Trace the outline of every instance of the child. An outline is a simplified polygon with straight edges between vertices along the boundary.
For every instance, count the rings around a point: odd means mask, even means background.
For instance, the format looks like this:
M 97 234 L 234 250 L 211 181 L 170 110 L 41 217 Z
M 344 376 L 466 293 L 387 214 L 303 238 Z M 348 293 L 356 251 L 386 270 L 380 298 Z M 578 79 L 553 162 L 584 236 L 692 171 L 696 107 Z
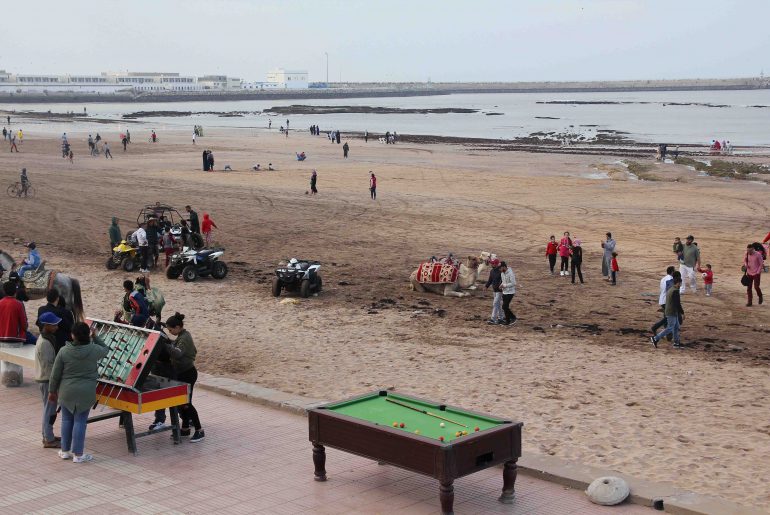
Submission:
M 679 237 L 675 237 L 674 242 L 672 248 L 673 252 L 677 255 L 677 260 L 681 263 L 683 263 L 684 259 L 683 253 L 684 249 L 683 245 Z
M 697 268 L 698 272 L 702 273 L 704 280 L 705 289 L 706 293 L 706 296 L 711 296 L 713 284 L 713 273 L 711 264 L 706 264 L 706 268 Z
M 555 274 L 554 270 L 555 266 L 558 246 L 555 240 L 555 235 L 551 235 L 550 240 L 547 244 L 545 255 L 547 256 L 549 263 L 550 270 L 551 276 Z
M 171 233 L 169 227 L 166 227 L 163 234 L 161 243 L 165 254 L 165 266 L 168 267 L 169 266 L 170 258 L 173 254 L 175 250 L 176 242 L 174 237 Z
M 619 268 L 617 259 L 618 253 L 613 251 L 611 255 L 612 256 L 611 263 L 611 284 L 616 286 L 617 282 L 617 273 L 619 272 Z
M 69 161 L 72 165 L 73 164 L 74 154 L 72 150 L 70 150 L 69 153 L 68 158 L 69 156 Z

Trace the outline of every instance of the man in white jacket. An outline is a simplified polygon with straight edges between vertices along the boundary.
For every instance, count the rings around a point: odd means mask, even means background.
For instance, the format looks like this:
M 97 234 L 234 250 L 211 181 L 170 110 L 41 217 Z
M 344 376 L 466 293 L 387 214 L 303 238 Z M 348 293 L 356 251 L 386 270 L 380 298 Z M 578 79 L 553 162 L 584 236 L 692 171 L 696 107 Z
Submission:
M 510 310 L 510 303 L 515 294 L 516 279 L 513 270 L 507 266 L 507 262 L 503 261 L 500 263 L 501 273 L 501 285 L 503 301 L 503 305 L 502 305 L 506 320 L 500 323 L 504 325 L 512 325 L 516 323 L 517 319 L 516 315 Z

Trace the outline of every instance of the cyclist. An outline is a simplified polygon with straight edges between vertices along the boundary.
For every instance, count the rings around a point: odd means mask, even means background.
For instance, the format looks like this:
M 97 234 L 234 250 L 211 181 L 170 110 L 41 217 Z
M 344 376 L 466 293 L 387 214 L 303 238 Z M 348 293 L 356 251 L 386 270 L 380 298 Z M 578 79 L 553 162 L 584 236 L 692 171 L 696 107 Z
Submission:
M 22 168 L 22 170 L 20 174 L 20 178 L 21 188 L 18 193 L 19 198 L 23 194 L 26 198 L 28 194 L 29 180 L 27 174 L 26 168 Z

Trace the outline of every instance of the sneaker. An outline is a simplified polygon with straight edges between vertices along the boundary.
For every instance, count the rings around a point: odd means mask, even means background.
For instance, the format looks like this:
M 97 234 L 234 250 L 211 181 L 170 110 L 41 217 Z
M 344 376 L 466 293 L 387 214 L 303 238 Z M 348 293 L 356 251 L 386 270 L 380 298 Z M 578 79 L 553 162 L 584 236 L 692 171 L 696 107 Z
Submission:
M 205 433 L 203 429 L 199 430 L 196 430 L 190 440 L 191 443 L 194 443 L 202 441 L 205 437 Z
M 649 338 L 650 342 L 653 346 L 655 348 L 659 347 L 657 346 L 658 342 L 654 336 Z
M 677 349 L 683 349 L 684 347 L 681 343 L 677 343 L 675 342 L 672 347 L 672 348 Z
M 180 436 L 185 437 L 189 437 L 191 433 L 191 432 L 190 428 L 184 428 L 184 427 L 180 429 Z
M 93 460 L 93 456 L 90 454 L 83 454 L 79 456 L 73 456 L 73 463 L 83 463 L 88 462 Z
M 164 421 L 154 421 L 149 427 L 149 431 L 156 431 L 164 428 L 167 427 Z
M 61 459 L 66 460 L 71 459 L 72 457 L 72 453 L 68 451 L 59 450 L 58 453 L 58 455 Z
M 519 319 L 515 318 L 514 319 L 510 321 L 507 325 L 508 325 L 512 326 L 516 324 L 518 320 Z
M 61 446 L 60 441 L 58 441 L 54 439 L 55 440 L 48 441 L 44 441 L 43 444 L 43 448 L 60 448 Z
M 758 297 L 758 304 L 762 305 L 763 303 L 763 296 L 761 295 L 759 296 Z
M 497 325 L 497 321 L 493 320 L 490 319 L 487 323 L 489 325 Z
M 497 323 L 500 325 L 509 325 L 510 323 L 510 322 L 506 320 L 502 320 Z

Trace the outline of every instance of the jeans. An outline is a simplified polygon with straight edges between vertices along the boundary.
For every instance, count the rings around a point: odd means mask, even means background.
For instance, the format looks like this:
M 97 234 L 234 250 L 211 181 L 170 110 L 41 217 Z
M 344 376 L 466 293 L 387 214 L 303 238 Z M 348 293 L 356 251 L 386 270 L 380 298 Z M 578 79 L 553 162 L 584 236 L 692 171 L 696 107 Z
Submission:
M 681 263 L 680 266 L 680 272 L 682 279 L 682 283 L 680 287 L 680 293 L 685 293 L 686 286 L 689 280 L 692 291 L 695 292 L 697 288 L 696 287 L 696 277 L 694 268 Z
M 32 271 L 36 268 L 30 265 L 29 265 L 24 265 L 20 266 L 17 272 L 20 278 L 23 278 L 25 273 L 28 271 Z
M 515 294 L 503 294 L 502 308 L 505 314 L 505 320 L 509 323 L 513 321 L 517 318 L 515 314 L 510 310 L 510 304 Z
M 713 285 L 714 284 L 705 284 L 705 291 L 707 296 L 711 296 Z
M 748 304 L 751 305 L 753 300 L 752 289 L 752 285 L 756 291 L 760 303 L 762 303 L 763 295 L 760 286 L 761 272 L 756 275 L 747 275 L 750 281 L 747 287 L 747 292 Z
M 656 336 L 654 337 L 656 341 L 660 341 L 664 336 L 671 334 L 673 335 L 673 339 L 675 344 L 680 344 L 680 323 L 678 315 L 673 316 L 667 316 L 667 325 L 666 329 Z
M 571 279 L 572 283 L 575 283 L 576 272 L 578 276 L 581 283 L 584 282 L 581 269 L 582 261 L 577 261 L 573 259 L 571 266 Z
M 494 292 L 493 295 L 492 311 L 491 318 L 492 321 L 503 320 L 502 303 L 502 292 Z
M 53 424 L 56 419 L 56 404 L 48 402 L 49 386 L 49 381 L 38 383 L 43 403 L 42 424 L 42 434 L 43 440 L 48 442 L 53 441 L 55 437 L 53 429 Z
M 618 272 L 614 271 L 611 271 L 611 284 L 615 285 L 616 283 L 617 285 L 617 276 Z
M 90 408 L 77 413 L 70 412 L 65 406 L 61 406 L 62 419 L 61 426 L 61 432 L 62 436 L 61 445 L 61 450 L 67 452 L 71 451 L 77 456 L 84 454 L 84 447 L 87 423 L 88 416 Z
M 652 326 L 652 333 L 656 333 L 659 328 L 663 327 L 667 327 L 667 317 L 664 315 L 661 319 Z M 660 305 L 660 307 L 663 312 L 665 312 L 665 304 Z

